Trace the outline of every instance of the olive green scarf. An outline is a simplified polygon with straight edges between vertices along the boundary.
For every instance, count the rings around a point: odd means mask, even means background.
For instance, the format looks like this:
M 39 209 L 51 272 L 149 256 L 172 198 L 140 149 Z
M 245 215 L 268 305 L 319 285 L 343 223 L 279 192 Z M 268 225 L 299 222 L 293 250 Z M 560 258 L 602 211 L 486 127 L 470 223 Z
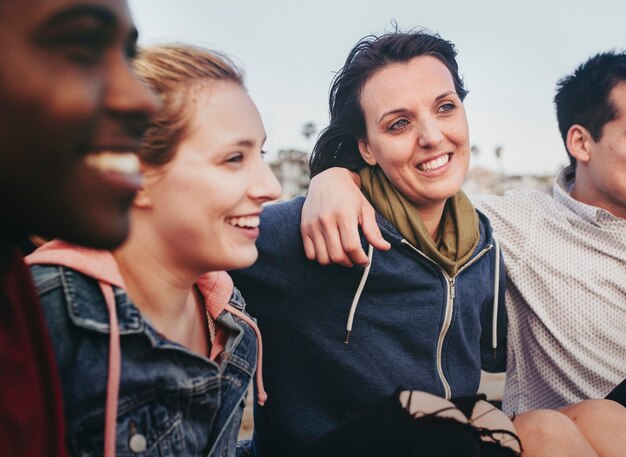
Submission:
M 395 226 L 400 233 L 407 241 L 420 250 L 452 276 L 457 272 L 459 268 L 469 260 L 479 242 L 478 219 L 477 214 L 473 206 L 465 194 L 461 191 L 448 199 L 445 205 L 437 236 L 435 240 L 431 237 L 423 223 L 416 206 L 394 187 L 383 172 L 378 166 L 372 167 L 368 166 L 360 170 L 359 174 L 362 182 L 362 190 L 365 196 L 379 213 Z

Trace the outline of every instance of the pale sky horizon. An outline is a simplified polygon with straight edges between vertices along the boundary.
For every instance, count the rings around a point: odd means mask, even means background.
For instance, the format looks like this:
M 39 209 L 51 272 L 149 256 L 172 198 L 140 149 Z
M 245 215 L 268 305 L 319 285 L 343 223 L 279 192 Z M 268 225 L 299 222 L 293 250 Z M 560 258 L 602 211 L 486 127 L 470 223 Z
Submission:
M 488 0 L 477 2 L 451 0 L 446 2 L 411 0 L 391 2 L 320 0 L 305 2 L 282 0 L 219 2 L 211 0 L 129 0 L 134 19 L 140 32 L 140 44 L 184 42 L 219 50 L 228 54 L 245 70 L 247 87 L 262 116 L 268 136 L 266 147 L 271 156 L 281 149 L 293 148 L 310 151 L 315 140 L 306 141 L 302 133 L 302 125 L 311 121 L 320 129 L 328 124 L 328 91 L 333 75 L 343 64 L 350 49 L 364 35 L 392 30 L 393 19 L 403 31 L 422 26 L 457 44 L 460 71 L 470 92 L 465 102 L 470 128 L 471 143 L 481 150 L 480 156 L 472 158 L 472 164 L 505 171 L 510 174 L 553 174 L 568 161 L 558 130 L 552 102 L 557 81 L 593 54 L 611 49 L 625 50 L 626 44 L 626 1 L 603 0 L 587 3 L 558 0 L 514 2 Z M 503 149 L 501 164 L 497 163 L 493 152 L 500 145 Z

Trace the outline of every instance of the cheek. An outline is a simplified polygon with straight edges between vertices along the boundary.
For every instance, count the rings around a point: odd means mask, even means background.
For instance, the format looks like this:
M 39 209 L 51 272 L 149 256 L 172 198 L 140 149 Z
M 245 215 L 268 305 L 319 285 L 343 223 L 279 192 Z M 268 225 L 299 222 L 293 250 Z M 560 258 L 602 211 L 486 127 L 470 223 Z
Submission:
M 456 144 L 458 148 L 463 149 L 469 149 L 469 129 L 467 123 L 459 121 L 453 129 L 449 132 L 448 136 L 453 143 Z
M 39 104 L 36 108 L 42 123 L 46 123 L 52 127 L 49 131 L 49 135 L 59 141 L 63 138 L 74 140 L 90 136 L 97 123 L 103 116 L 103 109 L 102 102 L 94 91 L 87 87 L 72 89 L 68 89 L 54 97 L 50 98 L 46 103 Z
M 159 189 L 159 194 L 154 196 L 155 204 L 159 206 L 159 219 L 170 226 L 170 231 L 182 238 L 184 233 L 189 238 L 200 239 L 219 235 L 224 228 L 224 220 L 231 205 L 232 195 L 220 188 L 215 186 L 211 180 L 199 176 L 193 177 L 188 175 L 186 179 L 184 175 L 178 179 L 169 181 L 167 185 Z
M 10 112 L 11 117 L 7 120 L 11 130 L 9 134 L 18 148 L 29 151 L 39 156 L 39 160 L 43 161 L 48 166 L 58 169 L 65 165 L 65 161 L 58 158 L 72 153 L 89 143 L 98 114 L 96 100 L 90 92 L 67 88 L 61 88 L 53 93 L 40 93 L 22 97 L 17 105 Z
M 376 145 L 375 153 L 373 154 L 377 162 L 385 171 L 392 172 L 396 172 L 403 167 L 415 160 L 415 151 L 414 144 L 409 138 L 394 138 Z

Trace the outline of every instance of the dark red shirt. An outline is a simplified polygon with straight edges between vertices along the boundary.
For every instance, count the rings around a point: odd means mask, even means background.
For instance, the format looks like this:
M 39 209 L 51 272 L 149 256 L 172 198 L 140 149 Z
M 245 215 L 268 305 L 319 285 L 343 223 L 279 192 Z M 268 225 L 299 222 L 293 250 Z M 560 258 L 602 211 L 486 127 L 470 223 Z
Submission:
M 0 244 L 0 455 L 15 457 L 66 457 L 62 403 L 58 376 L 43 315 L 30 274 L 17 247 Z

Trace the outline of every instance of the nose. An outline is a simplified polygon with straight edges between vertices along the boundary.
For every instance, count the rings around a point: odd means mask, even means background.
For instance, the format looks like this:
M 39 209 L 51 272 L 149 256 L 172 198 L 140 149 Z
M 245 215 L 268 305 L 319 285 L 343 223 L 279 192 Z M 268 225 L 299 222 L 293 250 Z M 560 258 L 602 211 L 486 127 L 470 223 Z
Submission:
M 250 197 L 262 203 L 278 199 L 282 193 L 282 187 L 267 163 L 260 158 L 259 165 L 253 172 L 253 181 L 249 188 L 249 193 Z
M 105 104 L 108 111 L 121 116 L 128 116 L 137 119 L 145 120 L 155 114 L 160 107 L 160 103 L 156 95 L 137 79 L 133 71 L 129 62 L 124 55 L 120 54 L 113 58 L 106 86 Z
M 430 148 L 434 147 L 438 145 L 443 141 L 444 137 L 440 127 L 437 121 L 433 119 L 429 119 L 424 121 L 420 122 L 418 132 L 418 145 L 422 148 Z

